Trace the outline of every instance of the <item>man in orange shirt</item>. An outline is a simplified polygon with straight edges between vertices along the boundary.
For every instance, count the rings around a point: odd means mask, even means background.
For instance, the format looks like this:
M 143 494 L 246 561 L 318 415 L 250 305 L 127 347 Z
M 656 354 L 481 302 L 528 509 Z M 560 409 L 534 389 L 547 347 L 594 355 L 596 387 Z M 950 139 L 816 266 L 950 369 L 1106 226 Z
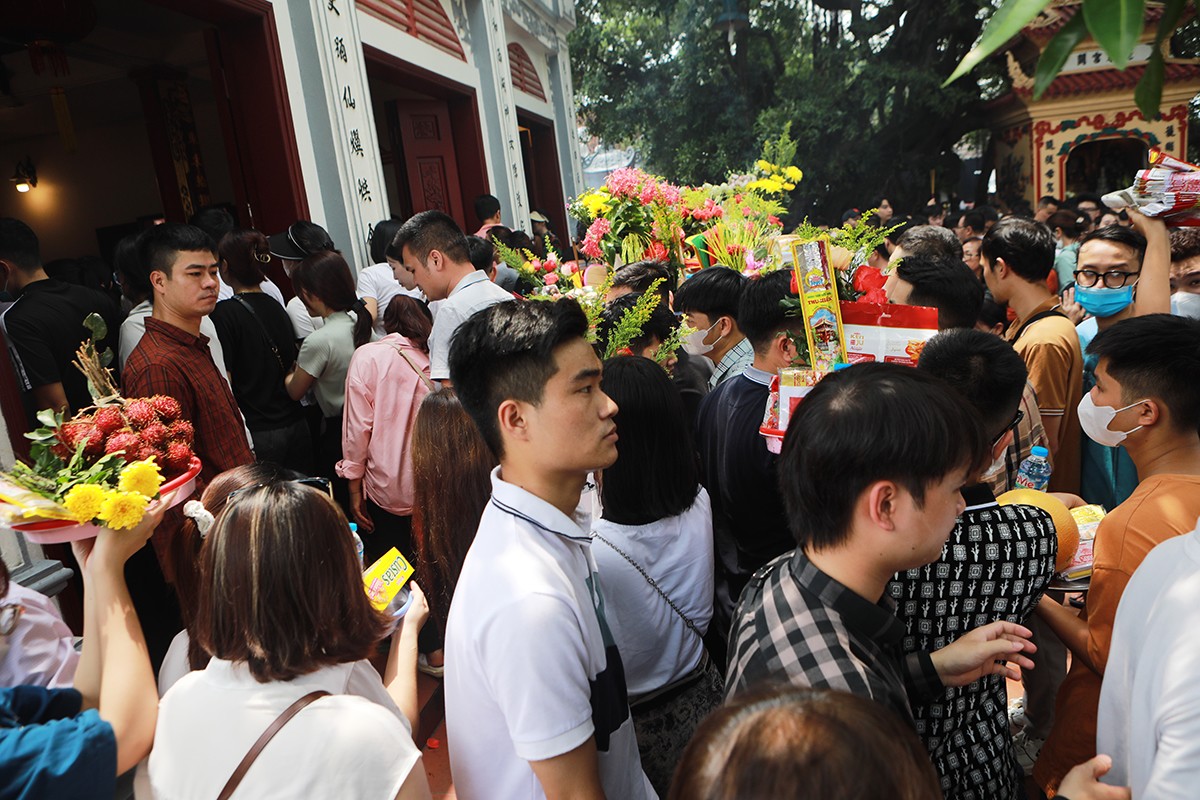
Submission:
M 1050 491 L 1077 493 L 1079 489 L 1080 433 L 1076 407 L 1082 395 L 1083 365 L 1079 341 L 1074 324 L 1059 310 L 1060 300 L 1046 287 L 1046 278 L 1053 269 L 1054 243 L 1048 228 L 1029 219 L 1009 218 L 998 222 L 983 239 L 981 254 L 985 283 L 997 302 L 1008 305 L 1017 315 L 1006 335 L 1026 364 L 1053 457 L 1053 471 L 1050 483 Z
M 1141 481 L 1131 496 L 1104 519 L 1095 538 L 1094 566 L 1085 614 L 1079 616 L 1053 599 L 1043 598 L 1036 611 L 1072 652 L 1073 663 L 1057 697 L 1054 725 L 1035 766 L 1034 777 L 1046 792 L 1054 789 L 1071 766 L 1095 756 L 1097 708 L 1117 607 L 1127 582 L 1145 557 L 1158 543 L 1193 530 L 1200 513 L 1200 382 L 1200 322 L 1163 313 L 1127 319 L 1097 334 L 1087 351 L 1097 356 L 1096 385 L 1079 405 L 1080 420 L 1089 438 L 1108 446 L 1124 445 L 1136 466 Z

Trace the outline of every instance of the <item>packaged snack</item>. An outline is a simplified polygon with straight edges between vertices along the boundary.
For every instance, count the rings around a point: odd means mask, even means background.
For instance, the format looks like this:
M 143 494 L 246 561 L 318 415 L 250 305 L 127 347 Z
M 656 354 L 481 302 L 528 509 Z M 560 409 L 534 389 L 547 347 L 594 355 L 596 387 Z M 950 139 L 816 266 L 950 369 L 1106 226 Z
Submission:
M 849 363 L 870 362 L 886 362 L 915 366 L 925 343 L 938 332 L 938 310 L 927 307 L 842 301 L 840 308 L 846 340 L 846 352 Z
M 1097 530 L 1106 513 L 1101 505 L 1087 505 L 1071 509 L 1070 513 L 1077 523 L 1079 534 L 1079 546 L 1069 565 L 1060 573 L 1065 580 L 1073 581 L 1091 576 L 1094 558 L 1094 541 Z
M 780 371 L 778 378 L 778 428 L 785 431 L 789 424 L 790 418 L 803 398 L 807 395 L 826 373 L 806 369 L 794 368 L 788 368 Z
M 391 548 L 388 552 L 368 568 L 362 575 L 366 591 L 373 605 L 381 611 L 387 610 L 414 572 L 414 568 L 396 548 Z

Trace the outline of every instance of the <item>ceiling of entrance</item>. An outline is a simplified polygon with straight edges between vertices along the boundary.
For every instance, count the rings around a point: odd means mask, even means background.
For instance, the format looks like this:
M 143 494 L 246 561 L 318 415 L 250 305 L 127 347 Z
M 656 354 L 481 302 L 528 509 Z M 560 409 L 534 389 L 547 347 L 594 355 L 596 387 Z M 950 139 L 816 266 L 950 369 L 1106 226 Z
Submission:
M 53 64 L 44 57 L 40 74 L 36 74 L 28 49 L 0 35 L 0 143 L 58 134 L 50 93 L 53 87 L 64 88 L 74 125 L 79 128 L 92 124 L 108 124 L 143 115 L 137 89 L 129 77 L 130 70 L 157 65 L 168 65 L 188 71 L 194 101 L 202 101 L 212 96 L 202 23 L 184 15 L 137 0 L 93 0 L 98 16 L 96 27 L 82 40 L 61 46 L 69 73 L 55 75 Z M 5 29 L 0 11 L 0 31 Z

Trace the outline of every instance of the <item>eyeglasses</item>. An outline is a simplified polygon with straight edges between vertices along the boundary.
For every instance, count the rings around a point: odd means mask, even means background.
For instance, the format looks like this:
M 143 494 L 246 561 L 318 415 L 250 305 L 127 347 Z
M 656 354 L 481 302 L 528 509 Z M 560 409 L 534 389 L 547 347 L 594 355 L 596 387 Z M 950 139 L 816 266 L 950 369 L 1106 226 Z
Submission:
M 1018 409 L 1012 421 L 993 439 L 992 444 L 993 447 L 1001 441 L 1008 432 L 1015 429 L 1023 420 L 1025 416 L 1023 410 Z
M 1086 288 L 1095 287 L 1102 277 L 1106 287 L 1114 289 L 1126 286 L 1133 277 L 1135 284 L 1141 273 L 1116 270 L 1100 273 L 1087 269 L 1073 271 L 1077 285 Z
M 25 609 L 24 605 L 17 603 L 6 604 L 0 605 L 0 635 L 5 636 L 11 635 L 15 629 Z
M 309 487 L 317 490 L 325 494 L 331 499 L 333 498 L 332 485 L 330 480 L 322 477 L 307 477 L 300 479 L 268 482 L 258 484 L 233 491 L 226 497 L 226 507 L 232 504 L 236 499 L 263 488 L 278 483 L 290 483 Z

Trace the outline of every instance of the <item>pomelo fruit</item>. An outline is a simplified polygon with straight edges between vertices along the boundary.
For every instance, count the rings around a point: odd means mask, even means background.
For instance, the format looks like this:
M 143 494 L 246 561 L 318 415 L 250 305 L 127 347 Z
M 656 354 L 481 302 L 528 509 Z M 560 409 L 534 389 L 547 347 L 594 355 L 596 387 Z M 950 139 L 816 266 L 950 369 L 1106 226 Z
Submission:
M 1028 505 L 1040 508 L 1050 514 L 1054 524 L 1058 541 L 1058 547 L 1055 568 L 1056 572 L 1061 572 L 1068 567 L 1079 546 L 1079 535 L 1078 524 L 1064 503 L 1052 495 L 1045 492 L 1029 489 L 1014 489 L 997 497 L 997 502 L 1001 505 Z

